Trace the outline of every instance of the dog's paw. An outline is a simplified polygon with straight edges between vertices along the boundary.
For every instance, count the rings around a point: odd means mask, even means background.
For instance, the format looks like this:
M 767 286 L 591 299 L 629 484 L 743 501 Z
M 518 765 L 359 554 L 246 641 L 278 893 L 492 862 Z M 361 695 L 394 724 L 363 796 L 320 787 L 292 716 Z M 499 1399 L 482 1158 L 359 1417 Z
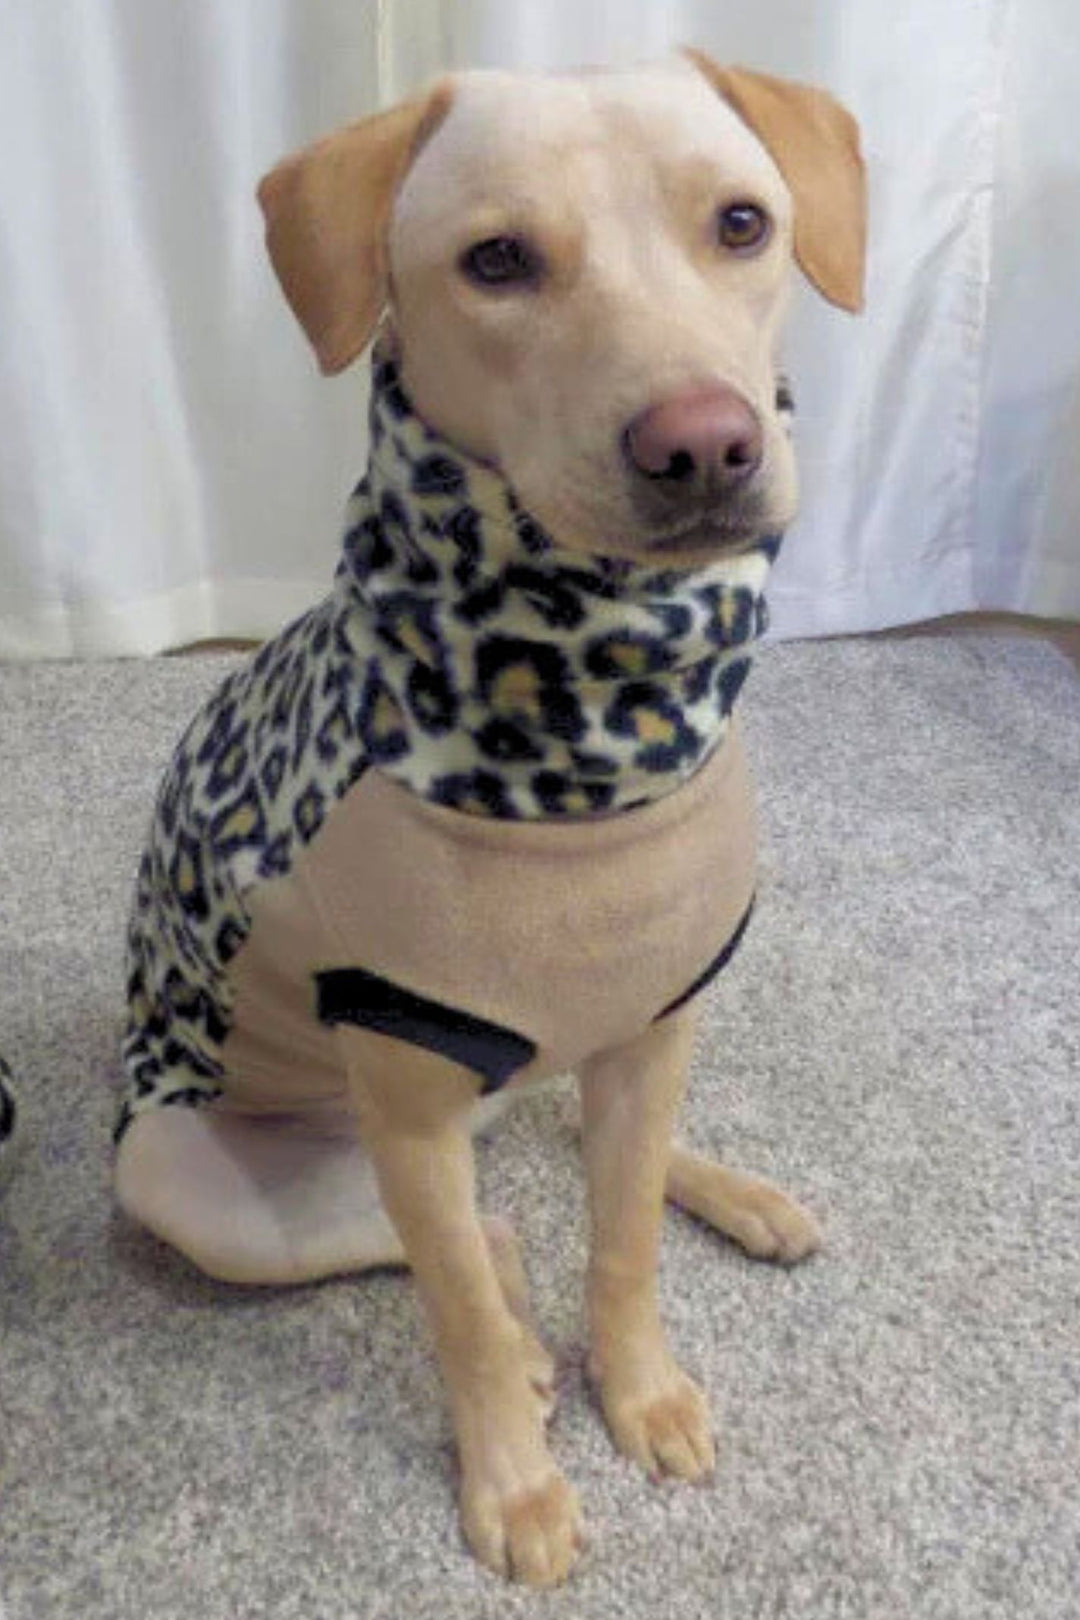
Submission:
M 635 1387 L 620 1387 L 618 1380 L 608 1379 L 600 1384 L 601 1401 L 612 1438 L 618 1450 L 644 1468 L 654 1480 L 669 1476 L 692 1483 L 706 1478 L 715 1468 L 715 1447 L 708 1404 L 699 1387 L 671 1361 L 661 1376 Z
M 462 1490 L 461 1511 L 464 1534 L 475 1556 L 485 1566 L 511 1580 L 537 1588 L 554 1586 L 566 1579 L 584 1547 L 584 1531 L 577 1494 L 559 1471 L 553 1469 L 540 1484 L 507 1489 L 465 1479 Z
M 731 1238 L 752 1257 L 787 1264 L 795 1263 L 822 1247 L 822 1232 L 813 1217 L 789 1196 L 764 1179 L 720 1164 L 677 1146 L 672 1151 L 666 1193 L 671 1200 Z
M 747 1177 L 729 1217 L 728 1234 L 753 1258 L 770 1260 L 783 1264 L 794 1264 L 818 1250 L 823 1242 L 822 1232 L 814 1218 L 794 1200 L 766 1181 Z

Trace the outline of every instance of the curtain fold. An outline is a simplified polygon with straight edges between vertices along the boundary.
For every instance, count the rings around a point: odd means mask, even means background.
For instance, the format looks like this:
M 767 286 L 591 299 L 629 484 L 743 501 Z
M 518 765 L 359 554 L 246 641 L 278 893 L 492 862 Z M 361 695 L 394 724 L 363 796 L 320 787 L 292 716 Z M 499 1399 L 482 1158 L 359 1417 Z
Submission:
M 184 0 L 7 1 L 0 53 L 0 657 L 148 653 L 208 636 L 263 636 L 322 593 L 334 563 L 342 504 L 365 459 L 362 369 L 329 383 L 319 378 L 266 265 L 253 185 L 279 155 L 335 125 L 392 100 L 442 69 L 476 64 L 544 68 L 644 59 L 690 40 L 717 56 L 831 86 L 861 119 L 872 181 L 872 250 L 867 313 L 853 321 L 799 292 L 786 357 L 796 384 L 804 505 L 776 572 L 774 632 L 783 636 L 862 631 L 982 606 L 1080 618 L 1080 152 L 1073 111 L 1080 95 L 1080 17 L 1072 0 L 847 1 L 825 9 L 794 0 L 599 0 L 538 5 L 522 0 Z

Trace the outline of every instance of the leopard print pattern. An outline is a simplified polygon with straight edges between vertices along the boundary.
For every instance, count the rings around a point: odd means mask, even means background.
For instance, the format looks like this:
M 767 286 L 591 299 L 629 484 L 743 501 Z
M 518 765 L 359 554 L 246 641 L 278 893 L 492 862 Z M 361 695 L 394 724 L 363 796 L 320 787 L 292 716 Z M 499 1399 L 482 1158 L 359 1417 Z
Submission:
M 591 558 L 559 548 L 515 501 L 511 488 L 492 470 L 449 449 L 413 414 L 391 361 L 377 361 L 369 471 L 350 502 L 340 583 L 357 601 L 358 654 L 366 661 L 365 710 L 370 760 L 412 790 L 451 807 L 507 818 L 531 818 L 625 810 L 670 791 L 696 770 L 717 743 L 749 667 L 746 650 L 765 628 L 764 582 L 779 541 L 769 537 L 694 573 Z
M 689 573 L 585 556 L 560 549 L 520 505 L 504 479 L 437 437 L 413 412 L 391 360 L 375 356 L 369 469 L 348 504 L 343 554 L 331 594 L 228 677 L 183 736 L 161 786 L 139 874 L 128 936 L 128 1024 L 123 1048 L 128 1084 L 116 1135 L 137 1112 L 161 1105 L 200 1106 L 222 1090 L 221 1048 L 231 1025 L 228 967 L 251 927 L 247 899 L 254 886 L 289 872 L 295 854 L 316 836 L 332 806 L 373 766 L 429 800 L 464 812 L 508 819 L 553 819 L 631 809 L 676 789 L 718 745 L 749 667 L 749 647 L 767 626 L 762 588 L 780 539 L 769 535 L 703 570 Z

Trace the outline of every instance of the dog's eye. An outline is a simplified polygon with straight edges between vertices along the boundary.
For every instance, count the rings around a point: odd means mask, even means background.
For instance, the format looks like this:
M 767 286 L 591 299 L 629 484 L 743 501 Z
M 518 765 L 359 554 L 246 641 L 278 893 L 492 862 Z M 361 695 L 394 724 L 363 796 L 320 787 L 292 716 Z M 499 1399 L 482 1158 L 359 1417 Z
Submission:
M 484 287 L 497 287 L 532 282 L 538 279 L 542 266 L 539 254 L 523 237 L 506 235 L 489 238 L 471 246 L 463 253 L 459 262 L 464 274 L 477 285 Z
M 762 248 L 771 236 L 772 223 L 767 213 L 758 205 L 747 202 L 736 202 L 720 210 L 717 225 L 719 242 L 725 247 L 736 253 L 752 253 Z

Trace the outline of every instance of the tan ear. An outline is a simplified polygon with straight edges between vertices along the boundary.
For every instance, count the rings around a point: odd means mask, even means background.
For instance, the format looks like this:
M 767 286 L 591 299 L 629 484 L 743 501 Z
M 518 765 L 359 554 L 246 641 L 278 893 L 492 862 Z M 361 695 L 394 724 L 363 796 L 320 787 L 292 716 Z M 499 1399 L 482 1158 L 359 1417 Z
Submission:
M 388 227 L 395 194 L 418 151 L 446 116 L 452 100 L 452 86 L 445 80 L 434 85 L 426 94 L 350 125 L 279 163 L 258 185 L 257 197 L 265 217 L 268 253 L 287 300 L 313 346 L 323 373 L 332 374 L 343 370 L 366 346 L 385 304 L 388 288 Z
M 697 49 L 686 49 L 687 56 L 759 137 L 781 172 L 793 196 L 795 215 L 795 255 L 802 269 L 827 300 L 853 313 L 863 308 L 867 208 L 864 166 L 860 150 L 858 125 L 852 116 L 826 91 L 737 67 L 723 68 Z

